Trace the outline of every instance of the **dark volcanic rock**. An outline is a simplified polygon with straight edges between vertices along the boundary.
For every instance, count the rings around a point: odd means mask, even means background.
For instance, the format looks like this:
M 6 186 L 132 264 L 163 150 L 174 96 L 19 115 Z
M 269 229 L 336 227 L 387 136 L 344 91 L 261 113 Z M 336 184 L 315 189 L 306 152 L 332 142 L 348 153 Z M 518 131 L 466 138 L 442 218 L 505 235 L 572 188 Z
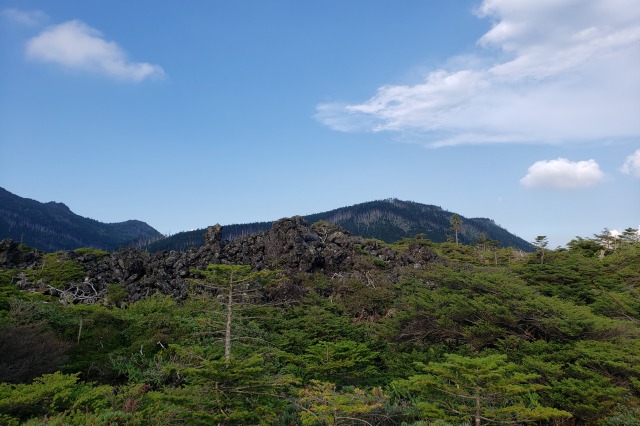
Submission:
M 332 268 L 336 267 L 340 262 L 337 257 L 346 257 L 343 252 L 336 256 L 336 244 L 328 241 L 311 228 L 307 222 L 298 215 L 292 218 L 279 220 L 275 223 L 270 231 L 234 240 L 226 244 L 222 250 L 222 258 L 226 263 L 235 264 L 249 264 L 258 269 L 275 269 L 300 272 L 310 272 L 323 270 L 328 266 Z
M 37 267 L 41 264 L 43 257 L 43 253 L 37 250 L 22 250 L 20 244 L 10 239 L 5 239 L 0 242 L 0 266 L 4 268 L 17 269 L 33 269 Z
M 69 283 L 70 288 L 79 289 L 83 293 L 107 294 L 106 289 L 111 284 L 119 284 L 128 292 L 130 301 L 135 301 L 157 292 L 183 298 L 188 289 L 193 270 L 204 269 L 210 264 L 247 264 L 258 270 L 267 269 L 278 270 L 288 277 L 270 297 L 279 298 L 303 294 L 297 276 L 301 273 L 323 273 L 334 277 L 359 278 L 358 274 L 366 275 L 361 266 L 376 259 L 383 261 L 393 281 L 399 276 L 398 269 L 408 265 L 418 269 L 435 259 L 435 254 L 425 246 L 416 243 L 400 254 L 375 240 L 368 240 L 355 236 L 328 222 L 320 222 L 311 226 L 301 216 L 276 221 L 270 231 L 242 237 L 229 241 L 222 241 L 222 227 L 218 225 L 208 228 L 204 236 L 204 245 L 185 252 L 163 252 L 151 253 L 134 249 L 120 250 L 107 254 L 79 251 L 66 252 L 64 257 L 79 263 L 86 272 L 83 282 Z M 16 242 L 5 240 L 0 243 L 0 265 L 7 268 L 26 269 L 34 267 L 42 258 L 42 253 L 35 251 L 23 252 Z

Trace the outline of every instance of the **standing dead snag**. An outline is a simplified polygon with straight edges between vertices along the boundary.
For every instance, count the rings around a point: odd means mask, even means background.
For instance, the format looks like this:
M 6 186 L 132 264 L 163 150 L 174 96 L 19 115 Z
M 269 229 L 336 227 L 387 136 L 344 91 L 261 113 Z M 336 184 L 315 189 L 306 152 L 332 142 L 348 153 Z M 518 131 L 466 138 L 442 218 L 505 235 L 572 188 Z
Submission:
M 457 214 L 453 214 L 450 219 L 451 229 L 453 231 L 455 238 L 455 244 L 458 245 L 459 241 L 458 237 L 463 223 L 461 217 Z
M 218 299 L 225 307 L 226 316 L 225 325 L 224 352 L 225 363 L 229 364 L 231 360 L 232 334 L 232 328 L 234 316 L 234 309 L 238 306 L 248 303 L 255 295 L 256 291 L 260 289 L 260 285 L 273 277 L 275 273 L 272 271 L 252 271 L 250 265 L 209 265 L 206 270 L 193 270 L 191 272 L 202 277 L 193 282 L 205 289 L 211 290 Z

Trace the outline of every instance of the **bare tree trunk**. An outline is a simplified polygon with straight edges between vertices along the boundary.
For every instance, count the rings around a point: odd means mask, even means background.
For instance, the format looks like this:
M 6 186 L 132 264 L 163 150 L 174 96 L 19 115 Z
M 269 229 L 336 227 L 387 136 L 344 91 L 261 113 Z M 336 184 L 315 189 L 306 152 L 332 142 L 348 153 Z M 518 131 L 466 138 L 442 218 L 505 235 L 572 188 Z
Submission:
M 475 426 L 480 426 L 481 424 L 481 411 L 480 396 L 479 389 L 476 389 L 476 405 L 475 422 Z
M 227 305 L 226 331 L 225 334 L 225 360 L 228 365 L 230 363 L 231 349 L 231 329 L 233 309 L 232 310 L 233 296 L 233 284 L 232 279 L 229 285 L 229 289 Z
M 82 330 L 83 324 L 83 320 L 84 319 L 80 318 L 79 328 L 78 332 L 77 341 L 79 344 L 81 337 Z

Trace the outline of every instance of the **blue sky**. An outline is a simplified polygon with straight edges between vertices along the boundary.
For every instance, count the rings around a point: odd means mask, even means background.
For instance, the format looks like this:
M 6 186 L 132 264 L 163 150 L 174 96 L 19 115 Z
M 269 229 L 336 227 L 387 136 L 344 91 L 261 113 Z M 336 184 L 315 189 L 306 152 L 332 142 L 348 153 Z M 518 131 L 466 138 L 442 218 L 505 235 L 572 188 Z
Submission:
M 471 1 L 286 0 L 272 1 L 90 1 L 0 0 L 0 185 L 15 194 L 41 201 L 64 201 L 75 213 L 105 222 L 142 219 L 165 234 L 212 225 L 272 220 L 297 214 L 309 214 L 366 201 L 392 197 L 440 206 L 468 217 L 487 217 L 527 240 L 546 234 L 552 246 L 563 245 L 575 236 L 640 226 L 640 8 L 637 0 Z

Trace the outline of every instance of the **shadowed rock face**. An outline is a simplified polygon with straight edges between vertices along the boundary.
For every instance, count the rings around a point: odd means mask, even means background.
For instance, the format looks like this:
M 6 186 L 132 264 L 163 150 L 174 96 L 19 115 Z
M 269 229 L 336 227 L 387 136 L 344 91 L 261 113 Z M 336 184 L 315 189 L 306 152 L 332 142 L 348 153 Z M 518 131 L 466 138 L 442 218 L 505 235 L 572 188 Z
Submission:
M 70 251 L 61 255 L 64 259 L 73 260 L 84 268 L 86 275 L 82 283 L 68 283 L 83 289 L 95 289 L 99 293 L 110 284 L 122 284 L 129 294 L 129 300 L 135 301 L 157 292 L 182 298 L 186 294 L 193 269 L 204 269 L 210 264 L 247 264 L 258 270 L 267 269 L 279 270 L 289 277 L 302 273 L 322 273 L 334 276 L 356 278 L 365 273 L 362 269 L 366 259 L 378 259 L 383 262 L 390 275 L 397 277 L 395 270 L 404 266 L 419 267 L 436 259 L 435 254 L 426 247 L 416 244 L 400 254 L 374 240 L 367 240 L 349 233 L 327 222 L 317 223 L 311 226 L 302 218 L 298 216 L 277 221 L 269 231 L 228 241 L 222 240 L 222 227 L 218 225 L 207 228 L 203 246 L 184 252 L 160 252 L 151 254 L 147 252 L 133 249 L 122 250 L 103 255 Z M 5 240 L 0 245 L 0 266 L 16 269 L 25 269 L 37 263 L 43 257 L 39 251 L 21 252 L 16 243 Z M 36 283 L 20 282 L 21 288 L 36 288 Z
M 43 257 L 43 253 L 37 250 L 22 250 L 19 243 L 9 239 L 0 240 L 0 267 L 12 269 L 32 269 L 37 267 L 42 261 Z
M 296 216 L 289 219 L 285 219 L 275 222 L 271 230 L 267 232 L 233 240 L 224 245 L 221 252 L 221 263 L 238 264 L 249 264 L 258 269 L 277 269 L 300 272 L 313 272 L 317 271 L 332 272 L 336 270 L 349 268 L 353 263 L 350 256 L 356 244 L 361 244 L 365 241 L 361 237 L 353 236 L 337 227 L 329 224 L 319 224 L 311 228 L 302 217 Z

